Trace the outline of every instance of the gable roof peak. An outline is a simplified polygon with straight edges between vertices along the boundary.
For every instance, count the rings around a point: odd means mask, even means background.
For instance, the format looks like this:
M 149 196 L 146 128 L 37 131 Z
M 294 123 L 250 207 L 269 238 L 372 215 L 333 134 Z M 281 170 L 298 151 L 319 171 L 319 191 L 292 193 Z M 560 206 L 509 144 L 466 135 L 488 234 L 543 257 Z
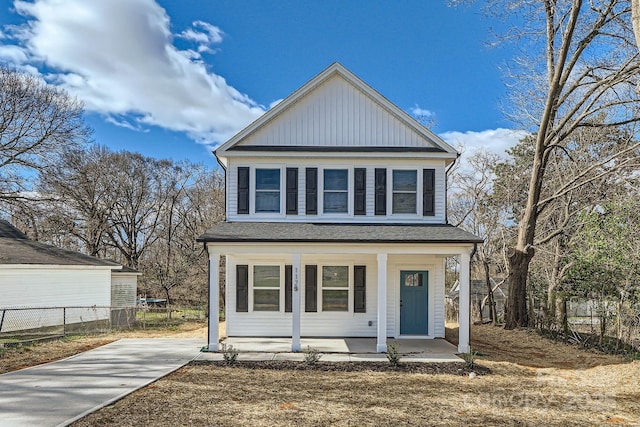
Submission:
M 458 154 L 456 150 L 414 118 L 394 104 L 340 63 L 335 61 L 287 97 L 215 150 L 216 157 L 224 163 L 230 149 L 242 144 L 251 146 L 260 144 L 247 144 L 246 141 L 277 119 L 283 116 L 299 102 L 313 93 L 316 89 L 338 76 L 349 86 L 353 89 L 377 109 L 385 111 L 399 127 L 409 129 L 422 144 L 431 146 L 441 152 L 447 157 L 455 158 Z

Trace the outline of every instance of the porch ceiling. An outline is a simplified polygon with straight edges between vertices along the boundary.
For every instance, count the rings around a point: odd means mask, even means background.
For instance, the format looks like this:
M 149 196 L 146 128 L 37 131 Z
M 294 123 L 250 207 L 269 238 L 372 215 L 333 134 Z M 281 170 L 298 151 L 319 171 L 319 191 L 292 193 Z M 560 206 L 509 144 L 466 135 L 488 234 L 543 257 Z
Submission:
M 325 223 L 294 223 L 272 222 L 220 222 L 196 239 L 201 242 L 261 242 L 288 243 L 292 242 L 309 243 L 427 243 L 463 244 L 481 243 L 482 239 L 457 227 L 449 225 L 395 224 L 347 224 Z

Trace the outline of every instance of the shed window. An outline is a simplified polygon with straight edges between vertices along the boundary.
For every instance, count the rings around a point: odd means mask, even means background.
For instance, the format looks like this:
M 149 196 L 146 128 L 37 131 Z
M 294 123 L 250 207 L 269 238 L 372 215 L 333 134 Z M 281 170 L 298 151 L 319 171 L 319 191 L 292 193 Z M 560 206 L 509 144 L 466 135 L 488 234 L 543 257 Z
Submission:
M 324 194 L 323 209 L 324 213 L 348 213 L 348 170 L 336 169 L 324 169 Z
M 256 178 L 255 183 L 255 212 L 280 212 L 280 169 L 256 169 L 255 174 Z
M 395 214 L 407 213 L 412 214 L 416 214 L 417 210 L 417 171 L 413 170 L 393 170 L 392 177 L 393 181 L 392 182 L 393 193 L 392 200 L 392 212 Z
M 349 266 L 323 266 L 322 271 L 322 311 L 348 311 L 349 277 Z
M 253 285 L 254 298 L 253 305 L 253 311 L 279 311 L 280 307 L 280 266 L 254 266 Z

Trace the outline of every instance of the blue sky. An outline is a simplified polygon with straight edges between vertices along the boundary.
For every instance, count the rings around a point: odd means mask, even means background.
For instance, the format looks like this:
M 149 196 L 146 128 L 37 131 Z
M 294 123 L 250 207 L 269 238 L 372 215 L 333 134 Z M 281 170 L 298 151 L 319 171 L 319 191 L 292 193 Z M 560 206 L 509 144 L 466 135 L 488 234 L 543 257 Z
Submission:
M 477 6 L 451 8 L 446 0 L 368 1 L 270 1 L 132 0 L 39 0 L 9 2 L 0 8 L 0 62 L 37 75 L 51 83 L 62 86 L 85 102 L 88 123 L 95 129 L 94 140 L 113 149 L 127 149 L 160 158 L 186 159 L 215 167 L 211 150 L 336 60 L 340 62 L 409 114 L 420 113 L 433 122 L 432 130 L 454 145 L 464 144 L 470 150 L 480 147 L 499 153 L 516 141 L 519 133 L 506 131 L 513 126 L 504 118 L 501 108 L 507 97 L 502 71 L 514 53 L 507 47 L 487 48 L 493 30 L 498 32 L 507 24 L 486 18 Z

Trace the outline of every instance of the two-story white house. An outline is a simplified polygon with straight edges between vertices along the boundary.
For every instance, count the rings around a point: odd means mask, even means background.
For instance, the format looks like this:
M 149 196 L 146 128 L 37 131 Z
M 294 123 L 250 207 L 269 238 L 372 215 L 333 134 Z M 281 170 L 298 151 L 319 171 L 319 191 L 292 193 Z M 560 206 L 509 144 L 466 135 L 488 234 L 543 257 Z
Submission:
M 214 151 L 226 174 L 226 219 L 199 237 L 209 253 L 210 287 L 209 350 L 218 350 L 219 265 L 220 255 L 226 255 L 226 336 L 291 337 L 293 351 L 300 351 L 300 337 L 377 337 L 376 351 L 385 352 L 387 337 L 445 337 L 445 258 L 458 255 L 460 262 L 460 313 L 459 352 L 469 352 L 469 261 L 478 237 L 446 223 L 446 172 L 459 154 L 450 146 L 337 62 L 333 64 Z

